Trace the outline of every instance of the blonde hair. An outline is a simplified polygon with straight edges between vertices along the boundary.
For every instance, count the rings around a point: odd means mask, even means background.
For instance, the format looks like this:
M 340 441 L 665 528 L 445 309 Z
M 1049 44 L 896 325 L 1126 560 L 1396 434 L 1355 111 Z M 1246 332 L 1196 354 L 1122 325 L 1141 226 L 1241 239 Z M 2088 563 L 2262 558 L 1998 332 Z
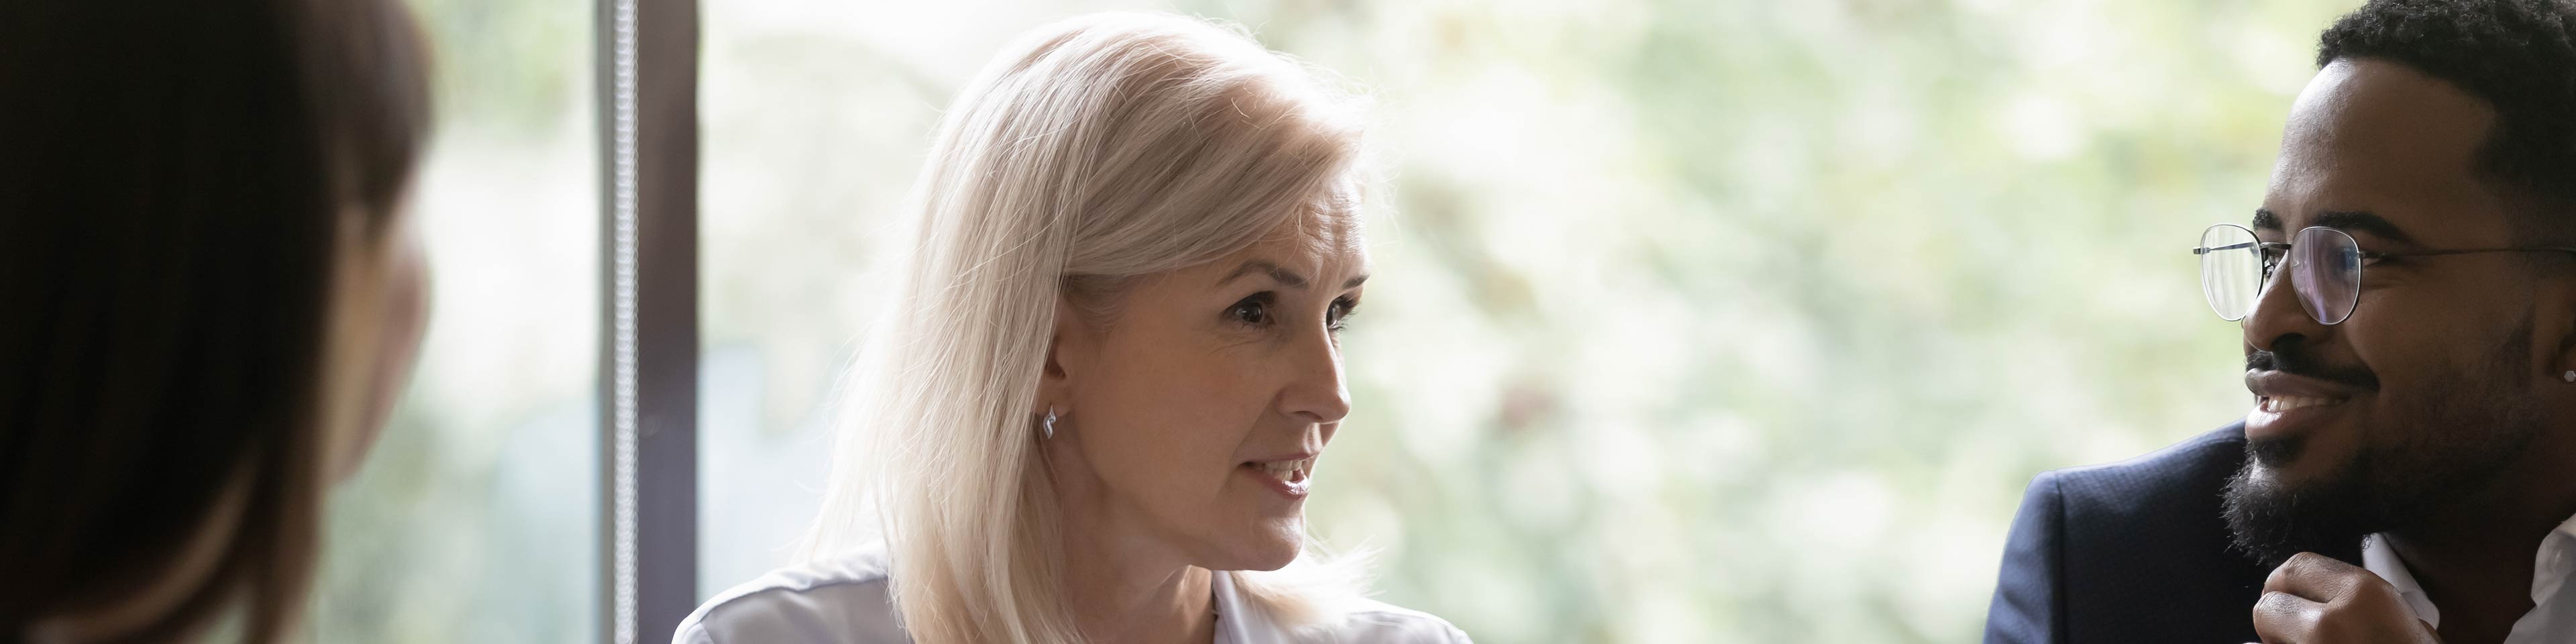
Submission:
M 1035 29 L 989 64 L 951 105 L 911 199 L 912 242 L 886 316 L 878 323 L 843 395 L 845 419 L 824 506 L 802 556 L 809 559 L 854 547 L 880 527 L 891 566 L 892 594 L 907 631 L 919 643 L 1079 640 L 1062 591 L 1057 500 L 1041 452 L 1033 405 L 1061 300 L 1099 311 L 1133 278 L 1205 263 L 1251 245 L 1280 226 L 1315 216 L 1353 218 L 1345 198 L 1358 173 L 1360 102 L 1291 58 L 1267 50 L 1240 31 L 1177 15 L 1109 12 Z M 1295 575 L 1230 573 L 1247 597 L 1285 625 L 1316 618 L 1337 598 Z M 1314 569 L 1311 547 L 1292 569 Z

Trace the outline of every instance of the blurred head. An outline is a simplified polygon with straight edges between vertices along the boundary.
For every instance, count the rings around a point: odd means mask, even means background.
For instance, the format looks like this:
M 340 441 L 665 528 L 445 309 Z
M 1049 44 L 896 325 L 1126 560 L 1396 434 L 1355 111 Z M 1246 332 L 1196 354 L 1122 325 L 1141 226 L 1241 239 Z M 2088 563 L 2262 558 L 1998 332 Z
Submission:
M 399 385 L 420 330 L 422 269 L 401 208 L 429 118 L 422 42 L 401 5 L 381 0 L 252 0 L 178 3 L 145 10 L 76 0 L 13 0 L 0 7 L 0 128 L 0 296 L 11 312 L 0 318 L 0 526 L 0 639 L 15 640 L 32 628 L 70 639 L 178 639 L 235 607 L 252 642 L 278 639 L 295 618 L 314 561 L 323 488 L 356 465 Z
M 2228 518 L 2240 548 L 2269 564 L 2301 551 L 2354 554 L 2363 535 L 2418 525 L 2434 512 L 2564 464 L 2552 460 L 2573 437 L 2563 421 L 2576 391 L 2561 375 L 2576 368 L 2576 259 L 2562 252 L 2507 252 L 2381 259 L 2365 263 L 2361 295 L 2348 320 L 2325 326 L 2305 313 L 2286 281 L 2275 282 L 2243 324 L 2249 387 L 2261 400 L 2247 419 L 2248 462 L 2226 491 Z M 2576 6 L 2560 0 L 2427 1 L 2381 0 L 2343 18 L 2323 36 L 2320 71 L 2295 102 L 2256 230 L 2264 242 L 2286 242 L 2291 232 L 2315 225 L 2341 229 L 2371 253 L 2576 245 L 2576 94 Z
M 868 532 L 857 477 L 873 474 L 903 620 L 918 642 L 1062 640 L 1078 637 L 1059 591 L 1065 525 L 1104 532 L 1183 562 L 1221 570 L 1278 568 L 1296 557 L 1302 541 L 1302 474 L 1274 475 L 1319 453 L 1348 408 L 1333 331 L 1356 300 L 1364 267 L 1356 209 L 1358 134 L 1349 97 L 1327 90 L 1307 69 L 1235 32 L 1186 17 L 1106 13 L 1043 27 L 1006 49 L 952 104 L 916 191 L 913 247 L 889 317 L 878 327 L 850 392 L 853 420 L 881 442 L 844 449 L 810 553 L 844 547 Z M 1050 440 L 1043 426 L 1050 407 L 1058 417 Z

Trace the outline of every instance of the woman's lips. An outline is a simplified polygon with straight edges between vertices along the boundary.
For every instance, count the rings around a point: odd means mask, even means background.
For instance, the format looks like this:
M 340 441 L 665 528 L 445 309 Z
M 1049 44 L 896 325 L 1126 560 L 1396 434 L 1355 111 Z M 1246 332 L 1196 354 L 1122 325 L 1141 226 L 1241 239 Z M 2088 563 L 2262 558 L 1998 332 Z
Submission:
M 1310 456 L 1304 458 L 1247 462 L 1238 466 L 1239 471 L 1260 481 L 1275 492 L 1291 499 L 1303 498 L 1308 494 L 1315 457 Z

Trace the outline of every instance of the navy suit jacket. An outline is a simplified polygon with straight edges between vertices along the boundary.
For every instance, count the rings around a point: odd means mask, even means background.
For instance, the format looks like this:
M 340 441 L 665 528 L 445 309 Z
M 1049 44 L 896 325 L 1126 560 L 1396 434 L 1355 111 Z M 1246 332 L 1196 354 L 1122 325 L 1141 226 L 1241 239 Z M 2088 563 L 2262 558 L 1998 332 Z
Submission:
M 2250 615 L 2270 570 L 2230 548 L 2231 536 L 2221 512 L 2221 491 L 2245 460 L 2242 421 L 2121 463 L 2043 472 L 2031 482 L 2010 532 L 1984 636 L 1987 644 L 2088 644 L 2107 643 L 2240 644 L 2257 641 Z M 2358 561 L 2358 545 L 2352 553 L 2324 553 Z

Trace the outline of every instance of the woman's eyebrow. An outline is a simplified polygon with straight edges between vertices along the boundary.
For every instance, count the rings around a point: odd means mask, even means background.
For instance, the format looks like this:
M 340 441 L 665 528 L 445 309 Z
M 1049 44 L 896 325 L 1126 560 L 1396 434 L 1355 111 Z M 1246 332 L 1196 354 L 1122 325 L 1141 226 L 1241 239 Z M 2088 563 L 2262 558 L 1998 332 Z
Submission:
M 1255 259 L 1247 261 L 1236 269 L 1217 281 L 1217 285 L 1223 285 L 1246 276 L 1257 274 L 1264 275 L 1289 288 L 1302 289 L 1309 286 L 1310 280 L 1304 276 L 1268 260 Z M 1344 290 L 1356 288 L 1369 279 L 1370 275 L 1362 274 L 1346 280 L 1340 287 Z
M 1270 261 L 1261 259 L 1253 259 L 1246 262 L 1217 282 L 1221 286 L 1248 275 L 1257 274 L 1266 275 L 1275 281 L 1287 287 L 1302 289 L 1308 286 L 1309 280 L 1303 276 Z

